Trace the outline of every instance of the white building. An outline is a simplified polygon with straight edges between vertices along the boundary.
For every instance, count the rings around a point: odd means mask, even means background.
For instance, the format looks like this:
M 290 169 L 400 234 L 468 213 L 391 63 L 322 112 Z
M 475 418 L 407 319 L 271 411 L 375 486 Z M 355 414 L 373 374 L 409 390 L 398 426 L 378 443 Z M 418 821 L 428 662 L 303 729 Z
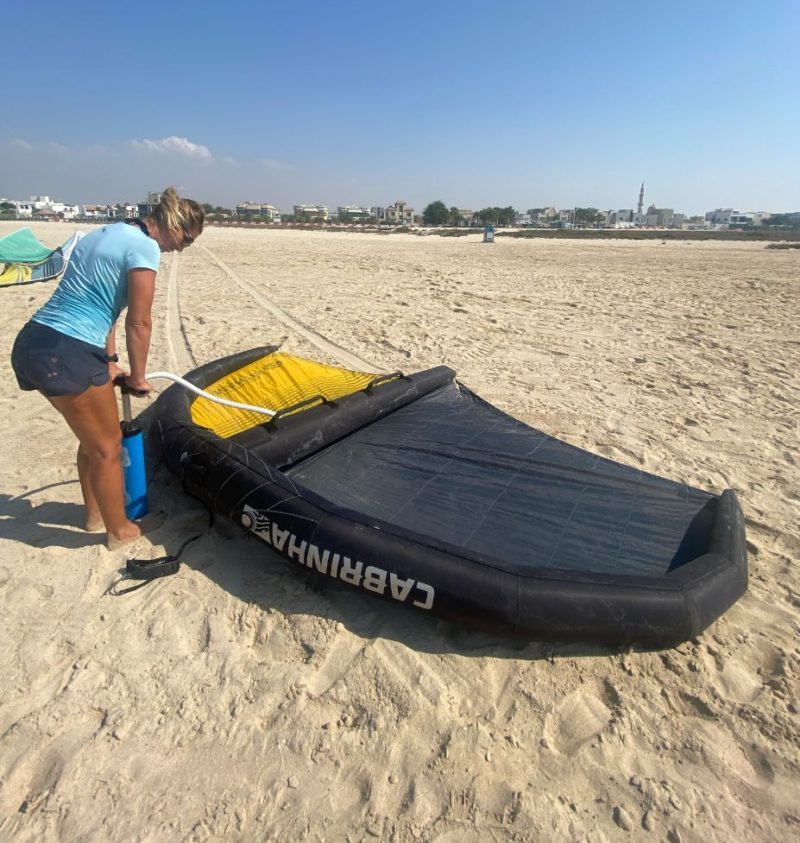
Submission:
M 460 219 L 457 226 L 462 227 L 471 227 L 475 222 L 476 211 L 474 209 L 460 208 L 456 208 Z
M 102 219 L 108 216 L 108 207 L 104 205 L 84 204 L 79 206 L 79 214 L 82 218 L 95 219 Z
M 746 225 L 760 225 L 768 215 L 766 212 L 743 212 L 730 208 L 718 208 L 713 211 L 707 212 L 705 216 L 706 221 L 715 226 Z
M 22 202 L 14 200 L 9 200 L 15 207 L 15 213 L 18 218 L 31 218 L 33 213 L 33 205 L 29 202 Z
M 119 219 L 126 219 L 138 216 L 138 205 L 124 204 L 118 204 L 113 208 L 112 215 L 113 217 Z
M 160 192 L 156 192 L 150 191 L 147 195 L 146 199 L 137 204 L 137 213 L 134 215 L 144 218 L 150 215 L 159 204 L 161 196 Z
M 632 228 L 634 225 L 634 219 L 636 215 L 633 209 L 619 209 L 615 211 L 608 211 L 606 215 L 605 224 L 617 228 Z
M 558 217 L 558 212 L 555 207 L 549 206 L 542 208 L 532 208 L 525 211 L 531 220 L 531 225 L 542 227 L 549 227 L 552 222 Z
M 728 225 L 732 215 L 738 215 L 740 212 L 730 208 L 725 209 L 719 208 L 705 213 L 705 220 L 714 225 Z
M 575 213 L 573 208 L 568 210 L 562 210 L 558 211 L 555 219 L 559 224 L 562 227 L 570 228 L 574 226 L 575 220 Z
M 329 216 L 329 210 L 327 206 L 315 205 L 295 205 L 293 209 L 295 217 L 307 215 L 313 218 L 320 218 L 323 220 L 327 220 Z
M 69 220 L 74 219 L 79 216 L 79 205 L 70 205 L 65 203 L 52 201 L 49 205 L 39 210 L 48 210 L 65 220 Z
M 667 208 L 658 208 L 651 204 L 643 218 L 637 213 L 634 217 L 636 224 L 657 228 L 672 228 L 681 227 L 685 218 L 685 214 L 676 213 L 673 209 Z M 639 218 L 642 222 L 636 222 Z
M 372 217 L 372 210 L 369 208 L 361 206 L 349 205 L 344 206 L 338 206 L 337 211 L 337 215 L 340 220 L 343 216 L 347 216 L 353 219 L 361 221 L 369 219 Z
M 409 207 L 404 200 L 397 200 L 392 205 L 385 207 L 385 218 L 387 222 L 402 225 L 411 225 L 413 222 L 413 208 Z
M 280 212 L 274 205 L 263 203 L 246 202 L 236 205 L 236 213 L 237 217 L 248 219 L 258 217 L 265 218 L 271 222 L 281 222 Z
M 79 216 L 80 207 L 78 206 L 52 200 L 50 196 L 32 196 L 28 203 L 14 202 L 17 216 L 26 218 L 33 217 L 45 217 L 49 219 L 60 218 L 66 220 L 70 220 Z

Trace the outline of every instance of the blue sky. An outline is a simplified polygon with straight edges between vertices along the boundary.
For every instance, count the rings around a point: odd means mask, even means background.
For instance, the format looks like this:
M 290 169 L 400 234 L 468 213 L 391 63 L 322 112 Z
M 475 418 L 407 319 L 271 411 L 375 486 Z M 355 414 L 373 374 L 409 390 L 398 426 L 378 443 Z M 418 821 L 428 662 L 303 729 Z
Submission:
M 654 3 L 512 0 L 496 4 L 469 0 L 383 3 L 370 0 L 327 2 L 165 2 L 158 4 L 5 0 L 0 9 L 0 26 L 7 49 L 13 46 L 0 95 L 0 196 L 19 199 L 43 193 L 66 202 L 134 201 L 171 183 L 198 200 L 230 206 L 244 200 L 268 202 L 288 211 L 294 203 L 385 205 L 402 198 L 418 209 L 436 198 L 463 208 L 491 205 L 634 208 L 640 183 L 646 181 L 646 203 L 695 214 L 717 207 L 776 211 L 800 209 L 800 1 Z

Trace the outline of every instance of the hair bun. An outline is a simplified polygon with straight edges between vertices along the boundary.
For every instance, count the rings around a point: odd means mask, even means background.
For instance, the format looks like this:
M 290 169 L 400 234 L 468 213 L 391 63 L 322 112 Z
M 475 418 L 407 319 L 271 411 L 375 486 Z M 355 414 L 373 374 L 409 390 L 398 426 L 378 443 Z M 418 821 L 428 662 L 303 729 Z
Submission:
M 161 194 L 159 202 L 150 215 L 161 229 L 180 238 L 185 231 L 192 231 L 199 234 L 203 229 L 205 213 L 201 205 L 194 200 L 181 198 L 174 187 L 168 186 Z

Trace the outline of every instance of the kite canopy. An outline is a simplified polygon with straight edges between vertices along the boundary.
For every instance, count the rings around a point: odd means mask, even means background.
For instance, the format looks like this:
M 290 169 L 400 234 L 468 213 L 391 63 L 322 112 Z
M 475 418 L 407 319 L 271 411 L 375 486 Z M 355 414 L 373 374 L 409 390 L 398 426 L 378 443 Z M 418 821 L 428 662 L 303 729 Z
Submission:
M 172 386 L 156 402 L 150 437 L 170 468 L 207 504 L 253 533 L 294 564 L 456 622 L 522 637 L 667 646 L 697 635 L 747 590 L 747 569 L 742 514 L 733 491 L 715 495 L 608 460 L 555 439 L 508 416 L 457 382 L 451 369 L 440 367 L 413 375 L 378 376 L 335 368 L 262 348 L 210 363 L 186 376 L 198 386 L 226 398 L 279 411 L 274 417 L 221 408 Z
M 60 247 L 53 250 L 41 243 L 29 228 L 24 228 L 0 239 L 0 265 L 6 264 L 0 273 L 0 286 L 51 280 L 64 272 L 76 244 L 85 235 L 81 231 L 76 232 Z
M 34 234 L 31 229 L 26 227 L 18 230 L 0 239 L 0 263 L 23 263 L 32 264 L 39 263 L 47 259 L 54 250 L 42 244 Z

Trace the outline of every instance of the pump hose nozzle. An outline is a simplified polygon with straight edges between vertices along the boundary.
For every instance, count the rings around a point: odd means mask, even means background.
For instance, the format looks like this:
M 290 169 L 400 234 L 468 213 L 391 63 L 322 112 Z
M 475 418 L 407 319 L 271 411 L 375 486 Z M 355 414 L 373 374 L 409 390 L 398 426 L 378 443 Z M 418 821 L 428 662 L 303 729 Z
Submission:
M 122 459 L 124 480 L 126 513 L 129 519 L 141 518 L 148 510 L 146 488 L 146 473 L 144 457 L 144 445 L 142 427 L 133 420 L 130 395 L 143 396 L 147 394 L 133 389 L 127 385 L 124 375 L 114 379 L 114 385 L 119 387 L 122 395 Z M 198 395 L 217 404 L 237 409 L 254 412 L 269 416 L 276 416 L 276 411 L 270 409 L 243 404 L 216 396 L 202 390 L 183 378 L 168 372 L 146 373 L 146 380 L 163 379 L 170 380 Z
M 197 395 L 217 404 L 237 409 L 254 412 L 270 416 L 276 415 L 276 410 L 236 402 L 216 396 L 203 390 L 181 377 L 172 373 L 159 371 L 145 374 L 145 380 L 165 379 L 170 380 Z M 126 384 L 124 377 L 118 376 L 113 383 L 120 387 L 123 397 L 123 406 L 126 397 L 132 394 L 142 396 L 146 394 L 132 389 Z

